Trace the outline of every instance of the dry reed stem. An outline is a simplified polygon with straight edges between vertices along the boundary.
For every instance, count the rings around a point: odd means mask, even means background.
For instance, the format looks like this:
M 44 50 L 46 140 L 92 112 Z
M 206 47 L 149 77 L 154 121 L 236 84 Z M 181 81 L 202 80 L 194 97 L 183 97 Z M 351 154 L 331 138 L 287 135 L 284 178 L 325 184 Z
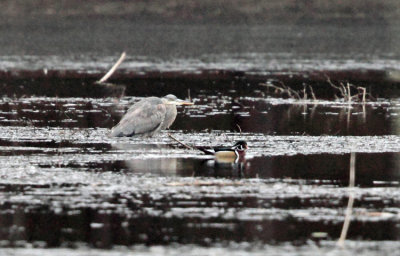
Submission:
M 308 86 L 311 93 L 311 95 L 313 99 L 313 100 L 317 101 L 317 99 L 313 90 L 311 86 L 310 85 Z
M 242 130 L 240 126 L 237 124 L 235 125 L 237 126 L 240 133 L 241 134 L 242 134 Z
M 357 89 L 362 91 L 362 102 L 365 103 L 366 101 L 366 88 L 364 87 L 357 87 Z
M 180 141 L 172 135 L 169 133 L 168 132 L 168 136 L 183 146 L 188 149 L 196 149 L 192 147 L 187 145 L 187 144 L 184 143 Z
M 97 82 L 100 83 L 105 83 L 111 76 L 121 64 L 124 60 L 126 56 L 126 54 L 127 53 L 123 52 L 118 60 L 108 72 Z
M 350 83 L 347 83 L 347 92 L 348 102 L 351 103 L 352 98 L 351 94 Z
M 340 94 L 339 98 L 335 93 L 334 95 L 335 99 L 342 99 L 346 102 L 350 104 L 354 102 L 359 102 L 366 103 L 367 96 L 371 99 L 375 98 L 368 93 L 366 87 L 358 87 L 348 82 L 345 84 L 341 82 L 337 85 L 334 84 L 328 76 L 326 76 L 327 81 L 330 86 L 335 89 L 339 91 Z M 281 81 L 274 81 L 279 83 L 279 85 L 274 85 L 272 82 L 262 83 L 260 85 L 270 88 L 275 89 L 274 94 L 286 94 L 290 98 L 294 98 L 300 100 L 306 100 L 311 97 L 314 101 L 318 101 L 313 89 L 310 85 L 303 85 L 303 89 L 298 91 L 294 90 L 287 86 Z M 351 89 L 359 91 L 356 94 L 352 95 Z
M 343 98 L 345 95 L 345 93 L 343 89 L 343 85 L 341 84 L 342 87 L 337 86 L 334 84 L 333 83 L 330 79 L 330 78 L 326 76 L 327 77 L 327 81 L 331 86 L 332 87 L 340 91 Z
M 281 87 L 275 85 L 269 82 L 270 83 L 261 83 L 260 85 L 275 89 L 275 93 L 276 93 L 280 92 L 278 93 L 282 94 L 286 93 L 290 98 L 296 98 L 300 100 L 302 98 L 299 94 L 299 93 L 289 87 L 286 86 L 283 82 L 279 81 Z
M 346 210 L 345 218 L 342 229 L 340 237 L 336 245 L 343 248 L 344 247 L 344 243 L 346 239 L 350 223 L 353 208 L 354 200 L 354 193 L 353 189 L 355 185 L 355 170 L 356 156 L 354 152 L 352 152 L 350 156 L 350 165 L 349 184 L 349 188 L 350 190 L 348 202 Z

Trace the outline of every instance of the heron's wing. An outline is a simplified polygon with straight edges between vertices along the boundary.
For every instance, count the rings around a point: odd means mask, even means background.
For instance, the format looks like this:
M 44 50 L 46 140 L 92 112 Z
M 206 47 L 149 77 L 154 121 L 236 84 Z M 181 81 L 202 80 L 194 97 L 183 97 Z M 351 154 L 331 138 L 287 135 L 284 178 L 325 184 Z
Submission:
M 159 99 L 155 97 L 147 97 L 149 98 L 145 98 L 137 102 L 128 108 L 128 109 L 125 114 L 125 115 L 136 110 L 141 109 L 145 109 L 150 103 L 153 105 L 155 105 L 163 102 Z
M 150 133 L 157 129 L 163 123 L 165 116 L 166 110 L 165 106 L 162 101 L 157 98 L 154 99 L 141 101 L 133 105 L 123 117 L 119 123 L 112 129 L 111 136 L 131 136 L 137 134 Z

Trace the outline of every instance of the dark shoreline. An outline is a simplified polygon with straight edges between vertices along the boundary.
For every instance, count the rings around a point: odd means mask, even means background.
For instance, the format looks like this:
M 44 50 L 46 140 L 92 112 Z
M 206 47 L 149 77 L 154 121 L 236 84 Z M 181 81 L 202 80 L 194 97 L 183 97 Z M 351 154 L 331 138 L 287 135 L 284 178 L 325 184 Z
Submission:
M 324 70 L 299 72 L 285 71 L 276 71 L 265 75 L 245 73 L 240 71 L 218 70 L 204 70 L 193 72 L 184 72 L 180 71 L 170 72 L 155 72 L 138 73 L 134 71 L 119 70 L 107 81 L 117 86 L 95 85 L 95 82 L 103 76 L 104 72 L 87 73 L 75 70 L 50 70 L 45 73 L 43 70 L 22 70 L 0 71 L 0 87 L 3 96 L 20 96 L 27 95 L 69 97 L 99 97 L 118 96 L 123 91 L 127 95 L 144 96 L 153 95 L 156 91 L 160 96 L 171 92 L 181 97 L 185 97 L 189 89 L 193 95 L 203 90 L 212 90 L 216 88 L 220 90 L 236 90 L 239 97 L 241 93 L 249 93 L 255 90 L 265 92 L 269 90 L 260 84 L 270 81 L 281 83 L 295 90 L 301 91 L 305 85 L 311 85 L 318 99 L 333 99 L 335 91 L 328 82 L 328 78 L 336 84 L 349 82 L 354 85 L 364 87 L 376 98 L 392 98 L 400 96 L 400 81 L 390 76 L 389 72 L 382 70 L 356 70 Z M 92 90 L 94 85 L 97 90 Z
M 387 22 L 391 20 L 400 20 L 399 1 L 389 0 L 384 2 L 375 0 L 364 1 L 360 0 L 335 2 L 325 0 L 305 1 L 296 0 L 270 1 L 260 1 L 256 3 L 249 1 L 241 0 L 227 1 L 221 0 L 213 1 L 209 0 L 203 1 L 168 0 L 134 1 L 111 1 L 107 0 L 97 1 L 80 1 L 76 0 L 62 1 L 42 1 L 26 0 L 22 1 L 14 0 L 5 0 L 0 3 L 0 24 L 9 18 L 42 17 L 120 17 L 132 20 L 168 23 L 218 23 L 223 24 L 254 23 L 263 23 L 276 22 L 280 23 L 323 22 L 354 22 L 373 23 Z

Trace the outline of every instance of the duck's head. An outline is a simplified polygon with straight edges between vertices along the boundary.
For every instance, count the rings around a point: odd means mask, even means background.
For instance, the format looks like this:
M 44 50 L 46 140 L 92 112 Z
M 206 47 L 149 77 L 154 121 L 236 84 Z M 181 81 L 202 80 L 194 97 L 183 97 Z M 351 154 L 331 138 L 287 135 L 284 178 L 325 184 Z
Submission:
M 238 141 L 232 146 L 232 149 L 239 151 L 246 151 L 248 148 L 247 142 L 242 140 Z

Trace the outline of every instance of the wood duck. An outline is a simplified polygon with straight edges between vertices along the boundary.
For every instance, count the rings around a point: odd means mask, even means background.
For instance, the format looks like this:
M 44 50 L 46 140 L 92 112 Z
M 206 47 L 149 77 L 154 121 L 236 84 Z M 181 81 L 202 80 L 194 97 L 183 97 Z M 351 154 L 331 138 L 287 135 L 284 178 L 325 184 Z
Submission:
M 246 151 L 248 148 L 247 142 L 240 140 L 242 141 L 238 141 L 231 147 L 218 147 L 210 148 L 198 147 L 196 148 L 200 150 L 203 152 L 208 155 L 214 155 L 216 162 L 236 163 L 243 160 L 245 156 Z

